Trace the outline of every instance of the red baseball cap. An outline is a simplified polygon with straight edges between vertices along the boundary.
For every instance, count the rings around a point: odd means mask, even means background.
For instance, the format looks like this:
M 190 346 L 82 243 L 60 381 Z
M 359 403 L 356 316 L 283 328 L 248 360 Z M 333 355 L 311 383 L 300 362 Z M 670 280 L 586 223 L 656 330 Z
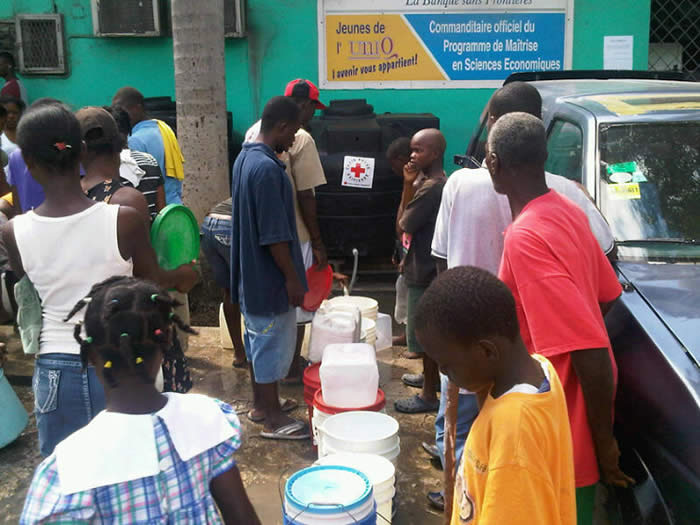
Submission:
M 286 87 L 284 94 L 284 96 L 291 96 L 310 99 L 316 103 L 316 109 L 326 109 L 326 107 L 319 99 L 319 90 L 310 80 L 304 79 L 296 79 L 289 82 Z

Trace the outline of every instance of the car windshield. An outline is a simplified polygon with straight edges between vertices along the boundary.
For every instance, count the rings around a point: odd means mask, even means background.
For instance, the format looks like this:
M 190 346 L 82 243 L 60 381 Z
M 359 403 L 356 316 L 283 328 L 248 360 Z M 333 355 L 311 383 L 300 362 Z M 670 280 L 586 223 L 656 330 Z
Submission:
M 700 121 L 682 122 L 605 124 L 600 127 L 599 136 L 601 167 L 600 188 L 600 208 L 611 227 L 619 246 L 620 258 L 645 259 L 700 259 Z

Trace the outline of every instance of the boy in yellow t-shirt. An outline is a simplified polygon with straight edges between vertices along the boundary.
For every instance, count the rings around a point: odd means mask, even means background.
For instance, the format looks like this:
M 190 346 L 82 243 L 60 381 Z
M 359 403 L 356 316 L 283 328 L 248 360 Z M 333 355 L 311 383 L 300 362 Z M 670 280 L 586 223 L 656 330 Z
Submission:
M 477 393 L 481 403 L 481 410 L 470 431 L 456 478 L 451 525 L 491 525 L 513 524 L 566 525 L 576 524 L 576 512 L 572 444 L 565 398 L 560 382 L 552 365 L 542 356 L 530 356 L 520 336 L 514 300 L 507 286 L 489 272 L 475 267 L 457 267 L 441 274 L 429 287 L 420 301 L 416 316 L 416 335 L 423 348 L 439 365 L 441 370 L 458 386 Z

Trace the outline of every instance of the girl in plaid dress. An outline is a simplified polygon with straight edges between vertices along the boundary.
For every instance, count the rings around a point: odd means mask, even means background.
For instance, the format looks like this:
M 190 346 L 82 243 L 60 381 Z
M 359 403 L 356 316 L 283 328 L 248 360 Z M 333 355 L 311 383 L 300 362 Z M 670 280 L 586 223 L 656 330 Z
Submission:
M 259 520 L 247 496 L 233 455 L 240 445 L 240 423 L 232 407 L 220 401 L 198 394 L 159 393 L 153 384 L 165 352 L 172 339 L 176 325 L 185 331 L 194 332 L 173 313 L 176 302 L 166 293 L 151 283 L 128 277 L 113 277 L 93 287 L 88 296 L 75 306 L 69 318 L 86 306 L 84 338 L 81 325 L 76 325 L 75 336 L 79 343 L 83 365 L 93 364 L 105 389 L 106 408 L 87 425 L 58 444 L 54 452 L 38 466 L 28 493 L 20 524 L 48 523 L 229 524 L 235 523 L 260 524 Z

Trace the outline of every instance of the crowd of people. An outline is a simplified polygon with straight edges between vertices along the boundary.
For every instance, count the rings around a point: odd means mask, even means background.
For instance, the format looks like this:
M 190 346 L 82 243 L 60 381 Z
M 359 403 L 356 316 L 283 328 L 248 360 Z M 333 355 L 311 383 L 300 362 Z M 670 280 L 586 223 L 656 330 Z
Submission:
M 143 95 L 133 87 L 119 88 L 109 106 L 72 109 L 59 100 L 43 98 L 25 108 L 26 94 L 13 72 L 12 58 L 0 54 L 0 73 L 6 80 L 0 111 L 5 168 L 0 184 L 1 240 L 14 281 L 24 351 L 36 353 L 33 387 L 40 452 L 46 458 L 37 469 L 26 499 L 21 523 L 85 522 L 259 523 L 236 466 L 235 453 L 241 444 L 241 425 L 232 407 L 222 401 L 186 392 L 191 386 L 183 350 L 183 334 L 194 332 L 181 312 L 185 295 L 199 279 L 191 263 L 170 271 L 160 268 L 147 234 L 152 219 L 169 203 L 182 203 L 183 158 L 172 129 L 146 114 Z M 447 142 L 439 129 L 427 129 L 397 140 L 386 150 L 393 172 L 404 179 L 396 226 L 396 321 L 406 326 L 395 343 L 407 345 L 404 358 L 422 359 L 423 373 L 403 375 L 402 381 L 420 392 L 395 402 L 397 412 L 435 413 L 435 444 L 423 443 L 424 449 L 444 463 L 445 407 L 449 382 L 459 387 L 455 453 L 458 464 L 454 494 L 429 493 L 430 503 L 441 508 L 452 497 L 452 525 L 514 523 L 591 524 L 596 482 L 625 486 L 634 482 L 619 467 L 619 451 L 612 431 L 616 368 L 603 318 L 622 291 L 609 260 L 615 256 L 611 231 L 582 186 L 544 170 L 547 153 L 539 93 L 526 83 L 513 82 L 496 91 L 489 103 L 487 153 L 481 170 L 462 169 L 447 177 L 442 164 Z M 304 328 L 313 315 L 301 309 L 309 267 L 329 264 L 316 215 L 315 189 L 327 182 L 308 125 L 316 109 L 323 108 L 316 85 L 298 78 L 265 104 L 260 120 L 251 126 L 233 167 L 231 195 L 212 208 L 202 223 L 202 249 L 223 296 L 224 311 L 234 348 L 233 367 L 249 369 L 254 404 L 245 417 L 261 426 L 260 437 L 277 440 L 308 440 L 309 425 L 288 415 L 297 401 L 280 398 L 279 383 L 299 383 L 307 363 L 301 355 Z
M 623 487 L 635 482 L 619 469 L 619 450 L 612 429 L 617 370 L 603 318 L 622 291 L 610 261 L 615 257 L 614 240 L 609 227 L 582 186 L 544 170 L 547 153 L 540 95 L 533 86 L 515 81 L 496 91 L 489 102 L 487 154 L 482 168 L 457 170 L 440 188 L 441 196 L 425 209 L 422 235 L 431 239 L 429 246 L 415 242 L 417 232 L 405 219 L 406 209 L 416 205 L 422 182 L 414 176 L 415 167 L 428 172 L 420 142 L 422 132 L 412 137 L 410 159 L 403 169 L 404 190 L 397 228 L 406 254 L 400 265 L 408 293 L 397 282 L 397 310 L 406 312 L 406 337 L 409 351 L 423 357 L 423 374 L 407 374 L 402 378 L 405 384 L 423 389 L 411 399 L 396 401 L 395 408 L 405 412 L 438 412 L 435 422 L 436 444 L 423 443 L 424 449 L 444 463 L 445 403 L 448 380 L 459 386 L 455 451 L 458 467 L 451 523 L 513 523 L 520 514 L 530 523 L 592 523 L 596 483 L 600 480 Z M 411 273 L 431 254 L 437 276 L 420 293 L 417 309 L 413 302 Z M 444 493 L 427 494 L 434 507 L 445 508 Z M 435 141 L 431 147 L 436 154 L 444 150 L 443 142 Z M 439 404 L 435 403 L 435 385 L 443 392 Z M 437 384 L 435 363 L 444 374 Z M 536 359 L 519 360 L 528 353 Z

